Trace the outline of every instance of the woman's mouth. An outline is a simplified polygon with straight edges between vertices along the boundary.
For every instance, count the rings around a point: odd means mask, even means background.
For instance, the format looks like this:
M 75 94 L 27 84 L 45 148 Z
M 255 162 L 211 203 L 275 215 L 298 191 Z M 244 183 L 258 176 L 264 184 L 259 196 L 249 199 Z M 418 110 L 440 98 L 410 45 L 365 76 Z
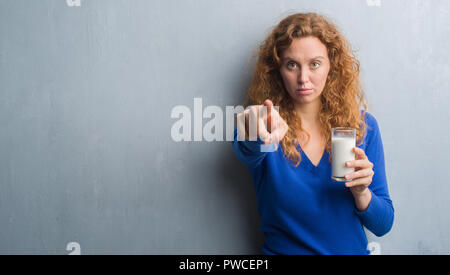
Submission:
M 302 95 L 307 95 L 312 93 L 314 91 L 311 89 L 300 89 L 296 90 L 296 93 Z

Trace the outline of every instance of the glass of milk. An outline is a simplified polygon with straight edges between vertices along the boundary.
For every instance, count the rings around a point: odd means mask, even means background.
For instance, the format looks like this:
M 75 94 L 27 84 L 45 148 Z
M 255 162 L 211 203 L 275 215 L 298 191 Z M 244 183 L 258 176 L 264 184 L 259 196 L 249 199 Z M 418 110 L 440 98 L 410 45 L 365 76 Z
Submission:
M 336 181 L 352 181 L 345 179 L 345 175 L 354 172 L 354 168 L 350 167 L 346 167 L 345 162 L 355 160 L 355 154 L 352 148 L 356 146 L 356 128 L 341 127 L 337 127 L 332 129 L 332 179 Z

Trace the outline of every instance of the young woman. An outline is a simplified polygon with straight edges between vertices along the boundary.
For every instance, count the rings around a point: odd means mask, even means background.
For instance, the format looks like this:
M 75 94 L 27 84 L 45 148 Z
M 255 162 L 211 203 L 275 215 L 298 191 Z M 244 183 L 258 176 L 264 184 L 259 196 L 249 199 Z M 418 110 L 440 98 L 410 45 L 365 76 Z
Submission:
M 315 13 L 299 13 L 287 17 L 277 25 L 259 48 L 253 80 L 246 97 L 246 111 L 238 115 L 238 125 L 233 143 L 235 154 L 249 169 L 257 195 L 261 226 L 266 240 L 261 251 L 266 254 L 368 254 L 367 240 L 363 226 L 378 236 L 386 234 L 393 226 L 394 210 L 388 191 L 381 134 L 375 117 L 367 112 L 367 107 L 359 80 L 359 64 L 346 40 L 329 20 Z M 349 182 L 338 182 L 331 179 L 331 131 L 332 127 L 351 127 L 357 129 L 355 160 L 345 164 L 356 171 L 347 175 Z M 257 139 L 250 139 L 249 133 L 252 121 L 256 121 Z M 263 116 L 262 106 L 270 110 Z M 279 111 L 272 107 L 279 106 Z M 254 120 L 249 117 L 260 118 Z

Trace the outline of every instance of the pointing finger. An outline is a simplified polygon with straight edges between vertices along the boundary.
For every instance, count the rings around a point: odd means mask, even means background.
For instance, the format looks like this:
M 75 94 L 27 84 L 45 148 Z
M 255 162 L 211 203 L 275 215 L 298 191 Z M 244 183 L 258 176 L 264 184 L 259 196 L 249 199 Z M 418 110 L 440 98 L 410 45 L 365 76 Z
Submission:
M 264 107 L 268 108 L 267 109 L 267 127 L 268 131 L 272 131 L 272 113 L 271 115 L 273 104 L 271 100 L 267 99 L 264 103 Z
M 273 102 L 269 99 L 267 99 L 265 100 L 263 105 L 268 106 L 273 106 Z

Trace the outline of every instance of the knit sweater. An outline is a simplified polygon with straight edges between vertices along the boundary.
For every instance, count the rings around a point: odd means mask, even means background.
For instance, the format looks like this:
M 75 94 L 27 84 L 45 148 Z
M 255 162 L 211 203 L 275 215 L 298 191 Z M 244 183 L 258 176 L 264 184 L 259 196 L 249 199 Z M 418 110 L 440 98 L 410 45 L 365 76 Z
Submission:
M 321 160 L 317 166 L 312 163 L 298 144 L 297 148 L 300 152 L 302 160 L 296 168 L 292 161 L 286 158 L 280 144 L 265 145 L 260 137 L 255 141 L 238 141 L 237 129 L 235 129 L 232 145 L 237 158 L 245 164 L 250 172 L 257 198 L 257 207 L 261 220 L 260 228 L 264 234 L 265 242 L 261 249 L 264 254 L 369 254 L 366 235 L 363 226 L 369 230 L 377 236 L 381 236 L 389 232 L 393 224 L 394 216 L 394 209 L 389 195 L 385 170 L 384 150 L 378 124 L 374 116 L 366 112 L 365 121 L 369 127 L 365 134 L 363 143 L 357 147 L 363 149 L 368 158 L 372 162 L 374 174 L 369 189 L 372 196 L 368 208 L 364 211 L 359 211 L 355 206 L 354 198 L 349 188 L 345 187 L 345 183 L 334 181 L 331 177 L 331 165 L 328 152 L 324 150 Z

